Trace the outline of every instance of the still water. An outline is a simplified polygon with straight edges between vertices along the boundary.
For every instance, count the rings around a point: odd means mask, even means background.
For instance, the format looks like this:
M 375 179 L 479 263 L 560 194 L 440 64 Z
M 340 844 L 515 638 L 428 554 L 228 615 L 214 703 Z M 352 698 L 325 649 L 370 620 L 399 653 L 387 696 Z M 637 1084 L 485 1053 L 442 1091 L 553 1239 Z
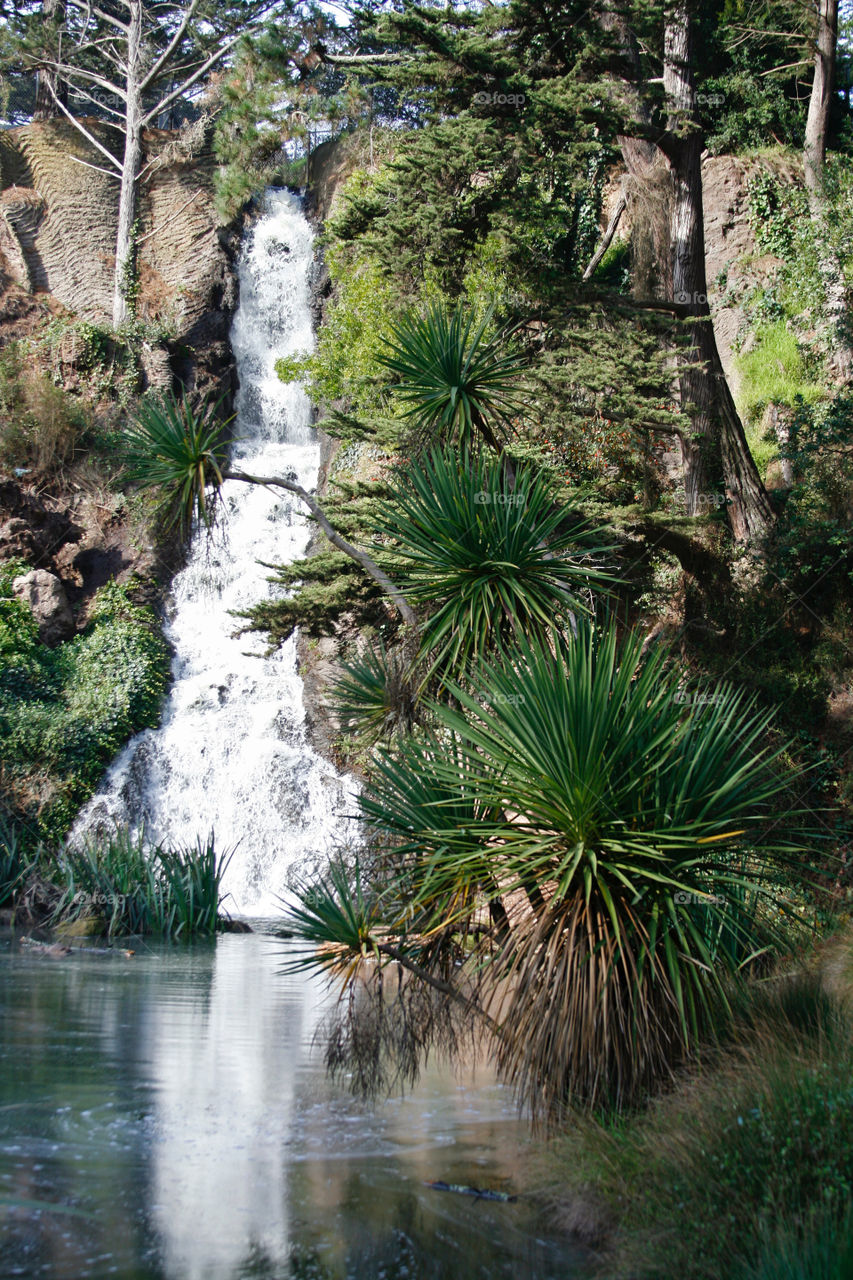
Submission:
M 482 1069 L 475 1078 L 432 1067 L 414 1094 L 367 1107 L 328 1083 L 314 1039 L 326 998 L 316 979 L 280 972 L 291 945 L 262 931 L 183 949 L 138 944 L 136 955 L 78 955 L 52 960 L 0 939 L 0 1276 L 48 1277 L 53 1280 L 114 1276 L 127 1280 L 354 1280 L 568 1280 L 582 1276 L 581 1258 L 564 1242 L 549 1238 L 524 1195 L 533 1148 L 508 1094 Z M 428 1189 L 427 1179 L 521 1192 L 518 1204 L 491 1203 Z

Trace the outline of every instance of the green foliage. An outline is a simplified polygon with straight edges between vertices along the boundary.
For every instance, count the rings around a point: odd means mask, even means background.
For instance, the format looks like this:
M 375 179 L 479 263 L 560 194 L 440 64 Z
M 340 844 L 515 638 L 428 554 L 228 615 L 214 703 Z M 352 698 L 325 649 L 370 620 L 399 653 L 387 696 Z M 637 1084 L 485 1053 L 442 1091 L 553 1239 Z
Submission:
M 0 815 L 0 907 L 6 906 L 15 896 L 25 879 L 32 865 L 32 860 L 24 853 L 23 844 L 13 822 Z
M 330 251 L 327 259 L 336 290 L 326 309 L 315 352 L 301 359 L 277 361 L 275 370 L 285 383 L 306 376 L 309 393 L 314 401 L 329 404 L 343 399 L 355 413 L 377 413 L 384 405 L 383 387 L 387 380 L 379 363 L 389 316 L 396 308 L 396 293 L 392 282 L 371 259 L 352 260 Z
M 851 447 L 851 426 L 853 422 L 853 397 L 843 390 L 829 403 L 811 404 L 799 402 L 791 423 L 789 437 L 782 451 L 794 471 L 794 485 L 779 524 L 775 543 L 777 572 L 800 597 L 808 593 L 810 606 L 828 616 L 838 598 L 853 603 L 853 552 L 850 537 L 851 513 L 853 509 L 853 451 Z
M 746 421 L 756 423 L 767 404 L 794 407 L 798 398 L 811 403 L 824 397 L 825 392 L 822 384 L 809 378 L 806 360 L 795 336 L 782 320 L 772 325 L 761 327 L 756 331 L 752 349 L 739 357 L 738 366 L 742 381 L 739 390 L 739 407 Z
M 422 680 L 408 655 L 400 648 L 387 650 L 381 641 L 377 644 L 370 644 L 355 658 L 342 664 L 343 675 L 337 680 L 334 689 L 335 707 L 343 733 L 352 735 L 368 745 L 411 731 L 422 714 L 418 694 Z
M 552 1156 L 562 1198 L 592 1192 L 615 1227 L 603 1262 L 608 1276 L 649 1280 L 714 1280 L 723 1275 L 745 1280 L 830 1280 L 849 1274 L 851 1239 L 850 1203 L 853 1192 L 853 1103 L 849 1014 L 823 991 L 819 973 L 776 978 L 770 986 L 750 984 L 749 993 L 756 1006 L 741 1026 L 742 1038 L 732 1052 L 709 1060 L 704 1071 L 687 1079 L 677 1091 L 625 1124 L 580 1126 L 562 1140 Z
M 402 413 L 424 437 L 437 443 L 452 441 L 470 448 L 479 436 L 491 444 L 507 428 L 511 415 L 521 407 L 516 385 L 526 361 L 508 347 L 508 330 L 491 333 L 492 313 L 490 308 L 481 321 L 459 304 L 451 311 L 442 304 L 432 304 L 424 313 L 410 313 L 391 326 L 391 337 L 380 354 L 380 363 L 396 377 L 395 394 L 403 406 Z
M 102 922 L 104 932 L 110 937 L 125 934 L 153 934 L 174 939 L 216 932 L 222 900 L 221 881 L 232 854 L 217 854 L 212 832 L 206 841 L 199 838 L 195 847 L 173 849 L 160 845 L 149 847 L 141 834 L 134 839 L 128 831 L 119 829 L 110 838 L 78 848 L 67 847 L 58 858 L 57 869 L 64 892 L 54 918 L 65 921 L 94 917 Z
M 399 933 L 404 918 L 413 939 L 447 938 L 490 913 L 491 928 L 481 926 L 470 961 L 488 994 L 503 991 L 501 1024 L 494 1048 L 499 1064 L 533 1114 L 554 1119 L 569 1104 L 627 1106 L 643 1098 L 712 1028 L 726 985 L 765 948 L 787 946 L 790 892 L 809 864 L 805 843 L 793 831 L 799 816 L 787 813 L 784 836 L 772 820 L 774 803 L 791 780 L 778 770 L 779 751 L 766 746 L 770 718 L 728 685 L 688 696 L 662 650 L 643 654 L 642 636 L 617 641 L 616 629 L 579 620 L 576 634 L 552 650 L 547 640 L 523 642 L 500 661 L 481 666 L 471 687 L 450 686 L 455 707 L 433 706 L 441 736 L 402 739 L 392 754 L 382 753 L 359 803 L 379 849 L 389 848 L 377 882 L 385 884 L 383 924 Z M 429 942 L 411 943 L 419 964 L 429 963 Z M 446 949 L 435 962 L 449 964 Z
M 215 505 L 227 460 L 227 425 L 217 417 L 217 406 L 206 404 L 197 410 L 186 393 L 180 400 L 170 395 L 149 395 L 140 402 L 134 421 L 125 433 L 124 453 L 130 477 L 142 487 L 160 491 L 167 523 L 177 523 L 186 531 L 194 520 L 209 528 L 215 514 Z
M 303 884 L 297 889 L 297 904 L 289 909 L 288 922 L 303 942 L 316 944 L 318 951 L 317 957 L 303 957 L 294 961 L 292 967 L 299 969 L 319 968 L 345 978 L 354 976 L 362 959 L 368 956 L 378 957 L 379 953 L 373 934 L 379 922 L 379 901 L 377 895 L 364 885 L 358 860 L 351 869 L 340 859 L 332 861 L 326 874 Z
M 52 650 L 41 644 L 29 609 L 11 596 L 12 573 L 8 569 L 0 579 L 0 760 L 3 802 L 21 822 L 28 847 L 42 840 L 53 844 L 63 837 L 79 805 L 91 794 L 105 766 L 132 733 L 157 723 L 168 674 L 168 652 L 152 611 L 132 604 L 128 588 L 111 582 L 96 595 L 86 630 Z
M 413 603 L 429 607 L 421 629 L 421 649 L 433 665 L 451 676 L 519 635 L 546 635 L 559 619 L 588 608 L 592 591 L 606 591 L 614 581 L 602 566 L 601 557 L 613 549 L 609 540 L 581 517 L 558 506 L 546 477 L 526 466 L 511 478 L 503 461 L 485 452 L 476 457 L 444 448 L 409 466 L 380 510 L 379 529 L 395 541 L 393 576 Z

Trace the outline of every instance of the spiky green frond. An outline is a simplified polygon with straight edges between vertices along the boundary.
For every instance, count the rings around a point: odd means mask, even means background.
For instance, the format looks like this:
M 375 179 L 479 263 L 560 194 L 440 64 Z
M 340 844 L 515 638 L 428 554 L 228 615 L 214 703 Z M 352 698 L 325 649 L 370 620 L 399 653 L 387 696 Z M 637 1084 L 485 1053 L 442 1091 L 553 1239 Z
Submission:
M 227 425 L 217 417 L 216 407 L 207 404 L 197 411 L 185 393 L 179 400 L 172 395 L 150 396 L 143 399 L 125 435 L 124 456 L 131 477 L 143 487 L 159 490 L 172 521 L 188 528 L 194 519 L 206 526 L 211 524 L 227 458 Z
M 589 609 L 592 592 L 606 592 L 614 582 L 603 561 L 614 546 L 604 531 L 592 528 L 585 519 L 556 505 L 546 478 L 531 468 L 523 468 L 512 478 L 498 458 L 484 453 L 474 457 L 445 447 L 410 465 L 391 497 L 380 509 L 379 528 L 398 545 L 392 574 L 412 602 L 429 610 L 422 627 L 422 650 L 431 653 L 433 666 L 459 671 L 520 634 L 545 634 L 571 614 Z
M 379 358 L 381 363 L 398 378 L 395 390 L 404 407 L 404 416 L 433 439 L 472 443 L 479 433 L 491 444 L 496 436 L 506 432 L 512 415 L 520 409 L 523 401 L 517 385 L 526 361 L 507 346 L 508 329 L 491 332 L 493 313 L 490 309 L 480 322 L 460 305 L 452 309 L 436 302 L 422 313 L 411 312 L 391 328 L 392 336 Z
M 781 821 L 772 808 L 790 781 L 780 770 L 779 749 L 767 747 L 770 717 L 725 684 L 707 692 L 704 701 L 685 703 L 678 677 L 661 652 L 644 653 L 639 636 L 620 641 L 614 628 L 579 619 L 576 633 L 556 650 L 535 639 L 481 668 L 479 690 L 451 685 L 456 707 L 433 708 L 450 739 L 407 742 L 396 758 L 383 758 L 360 803 L 368 824 L 396 842 L 394 860 L 404 871 L 412 910 L 425 936 L 463 923 L 463 913 L 499 909 L 502 933 L 491 930 L 479 956 L 503 1002 L 499 1060 L 533 1112 L 553 1114 L 569 1102 L 622 1105 L 636 1101 L 697 1044 L 710 1027 L 712 1005 L 762 950 L 785 947 L 790 939 L 791 895 L 810 863 L 807 843 L 793 834 L 796 813 Z

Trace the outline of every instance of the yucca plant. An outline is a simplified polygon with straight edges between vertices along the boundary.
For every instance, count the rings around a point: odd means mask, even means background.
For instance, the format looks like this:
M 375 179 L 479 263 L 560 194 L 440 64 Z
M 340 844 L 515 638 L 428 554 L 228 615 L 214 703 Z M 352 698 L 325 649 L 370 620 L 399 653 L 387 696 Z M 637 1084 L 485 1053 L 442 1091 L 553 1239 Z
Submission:
M 389 650 L 380 642 L 368 645 L 356 658 L 342 664 L 343 674 L 334 685 L 334 705 L 343 731 L 359 738 L 367 745 L 392 738 L 401 733 L 410 732 L 422 715 L 418 689 L 420 681 L 416 666 L 402 647 Z
M 472 445 L 478 438 L 499 452 L 501 438 L 508 433 L 513 415 L 519 411 L 523 402 L 518 386 L 526 360 L 508 345 L 510 329 L 493 330 L 493 313 L 489 309 L 480 321 L 460 304 L 453 309 L 437 302 L 422 312 L 411 312 L 390 329 L 392 335 L 378 359 L 398 379 L 395 390 L 404 407 L 404 414 L 427 439 Z
M 123 454 L 131 477 L 145 486 L 158 489 L 163 493 L 171 521 L 188 528 L 193 519 L 209 528 L 214 517 L 216 496 L 219 492 L 227 462 L 227 423 L 217 418 L 217 407 L 208 403 L 196 409 L 185 393 L 179 398 L 169 395 L 150 395 L 143 398 L 124 436 Z
M 555 504 L 548 481 L 542 473 L 524 467 L 512 479 L 497 457 L 482 452 L 476 457 L 445 447 L 410 465 L 379 512 L 379 528 L 396 542 L 395 577 L 410 600 L 429 610 L 421 626 L 422 654 L 431 654 L 431 670 L 458 671 L 519 636 L 548 634 L 559 619 L 589 608 L 593 592 L 606 593 L 615 582 L 604 561 L 613 550 L 613 541 L 583 518 Z
M 460 685 L 450 687 L 457 707 L 433 707 L 446 735 L 432 743 L 409 739 L 395 755 L 382 755 L 359 803 L 376 840 L 393 848 L 386 858 L 386 928 L 399 930 L 402 901 L 408 905 L 408 943 L 425 964 L 431 938 L 454 932 L 477 940 L 457 978 L 461 985 L 475 972 L 484 1005 L 498 1011 L 497 1061 L 534 1116 L 554 1118 L 568 1105 L 625 1107 L 639 1101 L 713 1032 L 714 1010 L 725 1004 L 728 986 L 764 953 L 785 947 L 797 929 L 789 898 L 809 862 L 805 843 L 770 820 L 774 802 L 789 781 L 778 773 L 780 749 L 767 746 L 771 717 L 726 685 L 702 703 L 684 706 L 677 673 L 660 650 L 643 654 L 640 636 L 618 641 L 615 628 L 580 617 L 575 635 L 551 642 L 533 639 L 481 669 L 485 700 Z

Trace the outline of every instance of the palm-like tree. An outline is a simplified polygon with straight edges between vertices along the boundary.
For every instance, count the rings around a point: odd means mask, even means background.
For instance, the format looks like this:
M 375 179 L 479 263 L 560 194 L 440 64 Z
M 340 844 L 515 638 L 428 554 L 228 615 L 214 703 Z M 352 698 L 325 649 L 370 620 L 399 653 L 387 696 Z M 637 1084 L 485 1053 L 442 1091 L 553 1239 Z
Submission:
M 423 312 L 411 312 L 394 326 L 379 361 L 397 377 L 396 394 L 405 407 L 404 414 L 431 441 L 453 441 L 470 447 L 479 438 L 497 452 L 501 452 L 501 438 L 508 434 L 512 417 L 524 404 L 517 384 L 527 361 L 508 346 L 509 327 L 492 332 L 493 311 L 489 310 L 479 322 L 460 303 L 453 309 L 435 302 Z
M 227 468 L 228 439 L 227 432 L 228 422 L 218 418 L 215 407 L 206 404 L 198 411 L 185 393 L 179 399 L 169 395 L 144 397 L 124 434 L 124 459 L 131 477 L 145 487 L 155 489 L 162 494 L 170 523 L 179 523 L 185 530 L 195 521 L 209 527 L 215 515 L 216 500 Z
M 568 1104 L 625 1106 L 636 1102 L 712 1031 L 715 1002 L 760 953 L 786 945 L 790 886 L 803 877 L 804 845 L 771 821 L 771 806 L 786 783 L 766 742 L 770 718 L 728 686 L 717 687 L 700 702 L 684 703 L 678 679 L 660 651 L 643 655 L 639 637 L 618 641 L 615 630 L 581 618 L 574 636 L 550 644 L 533 640 L 482 668 L 479 692 L 455 686 L 456 708 L 434 707 L 445 737 L 406 741 L 395 754 L 381 757 L 360 805 L 378 848 L 386 848 L 384 929 L 405 936 L 409 956 L 428 969 L 435 952 L 435 938 L 466 934 L 455 982 L 461 994 L 476 973 L 481 1006 L 495 1021 L 497 1062 L 534 1115 L 554 1117 Z
M 526 467 L 511 478 L 497 456 L 482 451 L 475 457 L 447 446 L 410 465 L 382 508 L 378 527 L 395 542 L 396 578 L 408 599 L 426 610 L 421 626 L 421 651 L 430 657 L 431 668 L 456 673 L 518 636 L 548 634 L 558 620 L 588 608 L 592 591 L 606 592 L 614 583 L 602 560 L 615 549 L 603 530 L 592 528 L 584 518 L 555 505 L 546 477 Z

